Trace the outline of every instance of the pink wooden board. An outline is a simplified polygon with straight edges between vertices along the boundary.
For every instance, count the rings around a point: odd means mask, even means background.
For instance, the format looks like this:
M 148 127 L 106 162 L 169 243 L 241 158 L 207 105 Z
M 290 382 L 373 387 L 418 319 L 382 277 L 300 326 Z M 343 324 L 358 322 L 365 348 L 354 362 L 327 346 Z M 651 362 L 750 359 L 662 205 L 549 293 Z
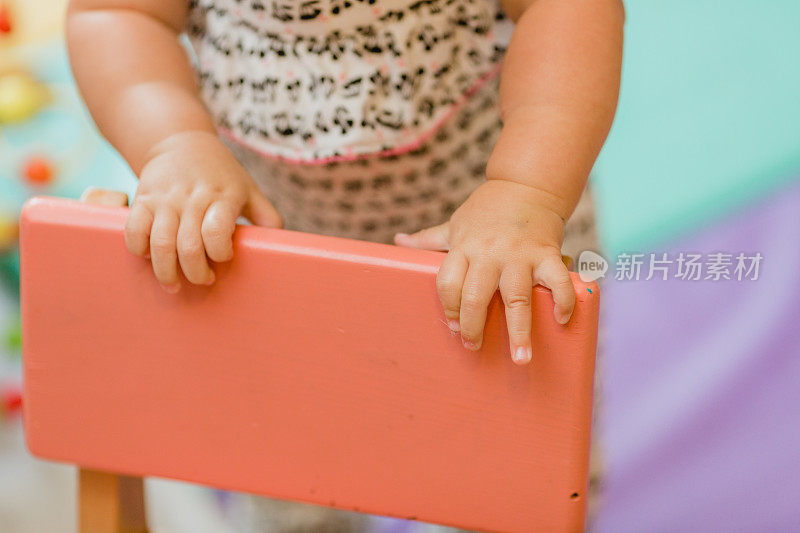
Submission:
M 176 295 L 166 294 L 157 284 L 148 262 L 125 251 L 122 235 L 126 210 L 41 197 L 28 203 L 22 215 L 22 288 L 24 352 L 24 416 L 28 446 L 35 456 L 134 475 L 168 477 L 276 497 L 482 530 L 513 531 L 580 531 L 584 521 L 598 306 L 597 287 L 574 278 L 578 304 L 569 325 L 559 326 L 553 318 L 550 292 L 538 287 L 534 295 L 534 359 L 528 367 L 515 366 L 509 358 L 501 303 L 496 299 L 491 306 L 483 349 L 477 353 L 467 352 L 445 326 L 433 281 L 443 254 L 265 228 L 239 227 L 233 262 L 215 266 L 218 282 L 211 288 L 186 286 Z

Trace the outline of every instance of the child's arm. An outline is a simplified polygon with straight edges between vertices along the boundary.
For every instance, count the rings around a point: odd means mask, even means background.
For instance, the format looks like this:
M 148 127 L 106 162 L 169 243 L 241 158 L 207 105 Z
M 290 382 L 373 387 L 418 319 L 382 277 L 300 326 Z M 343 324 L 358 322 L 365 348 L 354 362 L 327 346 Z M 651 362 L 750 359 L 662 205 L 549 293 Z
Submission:
M 619 87 L 624 11 L 620 0 L 505 0 L 504 9 L 518 23 L 504 61 L 500 92 L 504 126 L 487 166 L 487 182 L 480 186 L 445 224 L 395 239 L 401 245 L 449 250 L 436 282 L 450 328 L 459 331 L 467 348 L 480 347 L 488 303 L 499 286 L 506 310 L 512 357 L 520 364 L 531 358 L 531 285 L 540 283 L 552 290 L 557 321 L 566 323 L 574 308 L 574 289 L 560 255 L 564 226 L 580 198 L 590 171 L 609 130 L 615 112 Z
M 214 124 L 198 96 L 194 73 L 178 38 L 184 27 L 188 2 L 184 0 L 71 0 L 67 19 L 67 35 L 71 61 L 76 79 L 93 117 L 104 135 L 128 162 L 140 180 L 126 227 L 126 244 L 132 253 L 151 256 L 154 271 L 160 283 L 171 292 L 180 288 L 179 267 L 190 282 L 208 284 L 215 279 L 206 257 L 218 262 L 230 259 L 232 236 L 238 214 L 243 213 L 260 225 L 280 226 L 280 218 L 267 199 L 262 196 L 246 172 L 217 138 Z

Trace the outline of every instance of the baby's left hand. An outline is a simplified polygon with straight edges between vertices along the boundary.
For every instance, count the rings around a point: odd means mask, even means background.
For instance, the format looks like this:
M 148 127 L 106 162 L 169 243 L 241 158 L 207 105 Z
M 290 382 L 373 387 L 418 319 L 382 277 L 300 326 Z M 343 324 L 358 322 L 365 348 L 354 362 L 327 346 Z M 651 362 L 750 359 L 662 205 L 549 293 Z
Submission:
M 394 237 L 397 245 L 417 248 L 449 251 L 438 272 L 437 287 L 449 328 L 454 332 L 460 332 L 464 346 L 475 351 L 481 346 L 488 305 L 498 287 L 505 307 L 512 359 L 516 364 L 527 364 L 531 359 L 532 288 L 537 283 L 551 289 L 555 303 L 554 312 L 557 322 L 564 324 L 570 319 L 575 303 L 574 290 L 569 273 L 563 262 L 560 249 L 564 231 L 564 219 L 549 206 L 550 200 L 545 193 L 524 184 L 501 180 L 488 180 L 476 189 L 446 223 L 419 231 L 411 235 L 399 234 Z

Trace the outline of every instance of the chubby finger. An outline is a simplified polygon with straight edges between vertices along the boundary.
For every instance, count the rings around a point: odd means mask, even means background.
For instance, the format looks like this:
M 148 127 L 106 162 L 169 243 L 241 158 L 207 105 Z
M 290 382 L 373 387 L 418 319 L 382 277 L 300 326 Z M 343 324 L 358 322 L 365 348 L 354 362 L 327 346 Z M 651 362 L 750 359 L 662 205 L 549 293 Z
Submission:
M 208 285 L 214 282 L 215 276 L 208 263 L 203 238 L 201 232 L 201 227 L 207 207 L 205 202 L 188 206 L 182 211 L 177 236 L 177 251 L 179 263 L 184 275 L 190 283 Z
M 461 331 L 459 321 L 462 288 L 468 267 L 467 259 L 461 252 L 452 251 L 447 254 L 438 271 L 436 281 L 437 290 L 444 312 L 448 327 L 453 332 Z
M 177 212 L 171 209 L 162 209 L 157 212 L 154 219 L 150 235 L 150 250 L 153 269 L 157 279 L 167 292 L 174 293 L 180 289 L 180 283 L 178 273 L 178 262 L 176 244 L 179 221 Z
M 201 225 L 201 235 L 206 254 L 212 261 L 219 262 L 229 261 L 233 256 L 232 239 L 236 225 L 236 221 L 241 210 L 240 206 L 230 201 L 221 200 L 212 203 L 205 212 Z
M 499 287 L 504 305 L 512 360 L 519 365 L 527 364 L 532 359 L 531 333 L 532 319 L 532 271 L 530 267 L 524 268 L 510 268 L 503 271 L 500 278 Z
M 259 226 L 277 228 L 283 227 L 283 220 L 281 216 L 269 200 L 254 186 L 246 203 L 243 209 L 243 215 L 255 225 Z
M 115 207 L 123 207 L 128 205 L 128 195 L 121 191 L 112 190 L 89 186 L 83 192 L 80 198 L 80 201 L 91 204 Z
M 154 217 L 150 210 L 140 203 L 134 203 L 129 212 L 126 222 L 124 236 L 127 249 L 133 254 L 139 256 L 143 256 L 148 255 L 150 248 L 150 235 Z
M 396 234 L 394 239 L 396 244 L 400 246 L 437 251 L 446 251 L 450 249 L 449 242 L 449 235 L 450 223 L 446 222 L 439 225 L 424 229 L 410 235 L 400 233 Z
M 574 287 L 569 273 L 559 254 L 555 253 L 546 256 L 537 264 L 534 273 L 534 282 L 550 289 L 554 302 L 554 316 L 559 324 L 566 324 L 571 316 L 575 305 Z
M 483 340 L 483 332 L 489 303 L 497 290 L 500 273 L 498 268 L 492 264 L 484 262 L 470 262 L 463 284 L 460 309 L 460 322 L 462 342 L 466 348 L 473 350 L 479 349 Z

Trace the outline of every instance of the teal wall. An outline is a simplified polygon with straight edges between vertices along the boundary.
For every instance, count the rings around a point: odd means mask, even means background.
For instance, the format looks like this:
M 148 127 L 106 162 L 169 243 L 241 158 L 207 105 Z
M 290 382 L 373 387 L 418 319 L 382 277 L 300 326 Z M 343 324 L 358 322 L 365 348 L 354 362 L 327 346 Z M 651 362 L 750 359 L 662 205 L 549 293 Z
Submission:
M 623 85 L 617 118 L 609 139 L 596 165 L 594 178 L 601 220 L 601 235 L 607 251 L 640 250 L 679 235 L 720 216 L 792 178 L 800 177 L 800 0 L 628 0 Z

